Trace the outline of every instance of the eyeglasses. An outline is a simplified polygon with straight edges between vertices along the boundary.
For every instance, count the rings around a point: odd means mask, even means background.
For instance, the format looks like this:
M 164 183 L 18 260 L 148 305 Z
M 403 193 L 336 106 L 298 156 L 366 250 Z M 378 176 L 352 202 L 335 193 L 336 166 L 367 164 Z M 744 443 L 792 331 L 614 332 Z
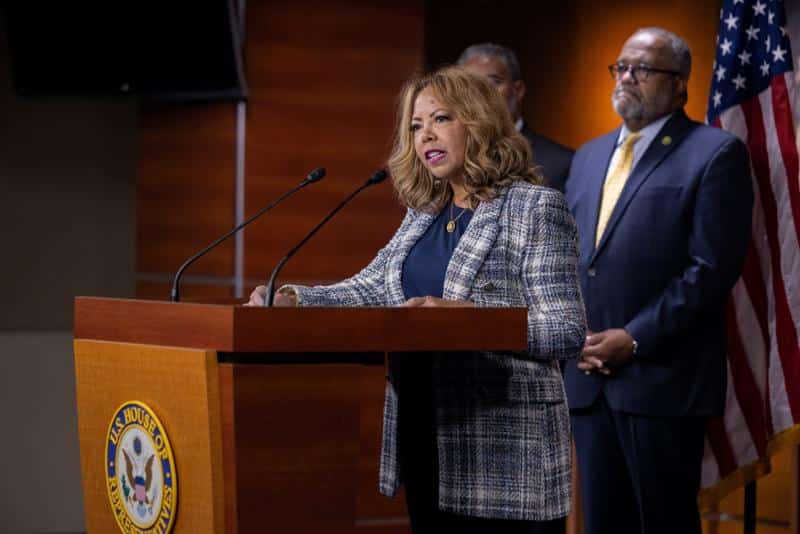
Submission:
M 626 72 L 630 72 L 631 75 L 634 81 L 639 82 L 643 82 L 647 81 L 652 73 L 660 73 L 678 76 L 682 73 L 672 70 L 668 70 L 651 67 L 645 64 L 630 65 L 620 62 L 608 66 L 609 71 L 611 76 L 614 80 L 618 80 L 622 78 Z

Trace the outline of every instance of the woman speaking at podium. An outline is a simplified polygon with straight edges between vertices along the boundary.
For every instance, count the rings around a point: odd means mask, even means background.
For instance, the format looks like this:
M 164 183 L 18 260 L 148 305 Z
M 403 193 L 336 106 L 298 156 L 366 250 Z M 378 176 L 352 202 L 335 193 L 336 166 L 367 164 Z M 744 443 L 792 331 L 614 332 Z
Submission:
M 577 357 L 584 343 L 585 321 L 577 274 L 577 233 L 562 194 L 541 186 L 528 143 L 515 129 L 505 104 L 490 80 L 455 67 L 447 67 L 408 82 L 401 93 L 393 151 L 388 165 L 397 195 L 409 211 L 392 239 L 359 274 L 329 286 L 283 286 L 275 297 L 275 306 L 465 306 L 524 307 L 528 309 L 528 351 L 521 353 L 470 353 L 392 358 L 386 392 L 380 479 L 380 491 L 392 497 L 403 483 L 413 533 L 557 533 L 570 508 L 571 462 L 568 411 L 557 361 Z M 262 305 L 266 289 L 262 285 L 253 291 L 249 304 Z

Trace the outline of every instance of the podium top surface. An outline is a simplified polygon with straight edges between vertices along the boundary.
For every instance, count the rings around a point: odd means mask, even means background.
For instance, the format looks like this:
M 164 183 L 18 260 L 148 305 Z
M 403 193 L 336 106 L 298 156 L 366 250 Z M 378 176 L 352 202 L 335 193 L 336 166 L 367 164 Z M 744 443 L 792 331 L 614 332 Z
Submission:
M 527 346 L 527 310 L 523 308 L 404 308 L 400 307 L 302 308 L 255 308 L 238 305 L 191 303 L 88 297 L 76 297 L 74 338 L 206 349 L 231 352 L 367 352 L 448 351 L 502 351 L 525 350 Z

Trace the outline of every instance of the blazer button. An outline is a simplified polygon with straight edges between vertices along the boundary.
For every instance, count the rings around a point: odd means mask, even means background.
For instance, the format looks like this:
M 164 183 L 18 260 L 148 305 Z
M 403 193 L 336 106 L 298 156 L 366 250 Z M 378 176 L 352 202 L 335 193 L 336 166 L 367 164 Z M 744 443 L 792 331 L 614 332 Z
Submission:
M 494 291 L 496 288 L 494 284 L 490 282 L 487 282 L 482 288 L 482 290 L 489 292 Z
M 595 277 L 596 275 L 596 269 L 592 267 L 588 269 L 587 273 L 589 277 Z

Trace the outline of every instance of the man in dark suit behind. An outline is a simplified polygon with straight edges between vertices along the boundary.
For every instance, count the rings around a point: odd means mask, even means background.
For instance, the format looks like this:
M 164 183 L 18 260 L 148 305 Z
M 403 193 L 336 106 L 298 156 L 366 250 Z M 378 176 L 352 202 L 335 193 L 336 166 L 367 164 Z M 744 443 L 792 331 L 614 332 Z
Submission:
M 538 134 L 533 133 L 527 126 L 522 117 L 522 103 L 526 89 L 516 54 L 508 48 L 493 43 L 484 43 L 470 46 L 460 56 L 458 64 L 490 78 L 507 103 L 513 119 L 518 129 L 531 145 L 534 162 L 542 167 L 546 185 L 563 192 L 565 182 L 568 176 L 571 159 L 574 151 Z
M 750 233 L 753 197 L 747 148 L 736 136 L 690 120 L 683 111 L 692 59 L 687 44 L 676 35 L 658 27 L 639 30 L 627 40 L 610 71 L 616 82 L 612 100 L 614 109 L 623 120 L 622 127 L 584 145 L 574 157 L 565 195 L 578 224 L 580 244 L 579 272 L 590 330 L 580 360 L 567 363 L 565 374 L 584 505 L 586 534 L 701 534 L 697 502 L 706 429 L 709 417 L 723 414 L 726 390 L 725 305 L 730 291 L 741 272 Z

